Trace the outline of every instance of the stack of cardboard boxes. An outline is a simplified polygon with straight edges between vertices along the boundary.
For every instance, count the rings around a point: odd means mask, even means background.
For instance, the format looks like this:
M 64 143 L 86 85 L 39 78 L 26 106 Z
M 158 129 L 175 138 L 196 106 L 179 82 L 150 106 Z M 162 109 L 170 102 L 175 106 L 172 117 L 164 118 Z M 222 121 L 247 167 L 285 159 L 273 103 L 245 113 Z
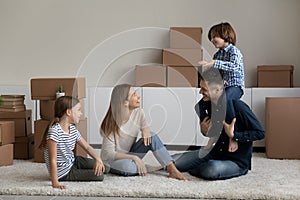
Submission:
M 174 87 L 198 87 L 199 78 L 198 77 L 198 62 L 202 60 L 202 27 L 170 27 L 170 48 L 163 49 L 162 54 L 162 65 L 153 66 L 142 66 L 140 65 L 136 66 L 136 86 L 151 86 Z
M 82 115 L 80 121 L 76 126 L 80 133 L 83 138 L 87 139 L 87 119 L 84 114 L 86 91 L 86 87 L 85 78 L 40 78 L 36 79 L 31 79 L 31 100 L 39 100 L 40 109 L 40 119 L 34 121 L 34 162 L 44 162 L 44 158 L 43 149 L 39 148 L 39 146 L 42 140 L 44 135 L 48 128 L 50 121 L 54 119 L 54 106 L 56 98 L 56 93 L 61 86 L 66 96 L 72 96 L 78 98 L 80 102 L 82 110 Z M 76 145 L 75 152 L 76 155 L 87 156 L 86 152 L 80 147 Z
M 6 110 L 0 112 L 0 121 L 9 121 L 13 122 L 14 126 L 13 135 L 14 139 L 13 150 L 13 159 L 29 159 L 33 158 L 33 143 L 32 120 L 32 114 L 31 110 L 26 110 L 26 107 L 24 103 L 25 95 L 2 95 L 1 97 L 3 101 L 2 103 Z
M 298 145 L 300 141 L 300 127 L 299 123 L 300 109 L 300 98 L 294 97 L 267 97 L 265 100 L 265 109 L 266 149 L 266 154 L 268 158 L 291 159 L 300 159 L 300 149 Z M 261 65 L 257 67 L 257 87 L 274 88 L 293 88 L 293 75 L 294 65 Z

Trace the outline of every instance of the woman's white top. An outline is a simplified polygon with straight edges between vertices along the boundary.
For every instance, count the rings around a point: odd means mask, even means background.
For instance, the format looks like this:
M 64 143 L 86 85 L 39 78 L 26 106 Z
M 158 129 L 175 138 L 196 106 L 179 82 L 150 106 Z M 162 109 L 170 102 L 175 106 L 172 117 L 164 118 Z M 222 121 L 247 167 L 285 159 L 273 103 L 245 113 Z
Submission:
M 120 127 L 120 137 L 116 134 L 111 133 L 108 137 L 104 136 L 103 137 L 102 147 L 101 152 L 101 157 L 103 161 L 110 161 L 115 160 L 115 155 L 117 152 L 122 153 L 128 153 L 130 150 L 132 146 L 136 141 L 137 138 L 140 133 L 144 128 L 149 127 L 147 123 L 144 111 L 140 108 L 135 108 L 132 112 L 128 121 Z

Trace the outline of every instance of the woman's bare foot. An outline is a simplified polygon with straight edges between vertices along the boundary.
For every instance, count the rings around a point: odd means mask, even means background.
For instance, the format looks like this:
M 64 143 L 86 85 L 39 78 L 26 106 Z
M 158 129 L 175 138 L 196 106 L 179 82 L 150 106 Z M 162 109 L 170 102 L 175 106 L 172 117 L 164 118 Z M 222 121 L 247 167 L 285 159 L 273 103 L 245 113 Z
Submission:
M 169 176 L 167 177 L 171 178 L 174 178 L 180 180 L 192 180 L 190 179 L 185 177 L 176 167 L 172 161 L 171 163 L 167 165 L 167 171 L 169 172 Z

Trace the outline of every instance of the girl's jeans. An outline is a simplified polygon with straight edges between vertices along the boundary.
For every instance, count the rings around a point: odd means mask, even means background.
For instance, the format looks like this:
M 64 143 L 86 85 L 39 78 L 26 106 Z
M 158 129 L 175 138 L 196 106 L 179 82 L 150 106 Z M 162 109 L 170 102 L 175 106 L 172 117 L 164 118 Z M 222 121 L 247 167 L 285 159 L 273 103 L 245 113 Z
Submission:
M 93 169 L 95 161 L 94 159 L 82 157 L 80 156 L 75 156 L 75 160 L 73 165 L 69 173 L 63 177 L 58 180 L 61 181 L 102 181 L 104 178 L 103 172 L 100 176 L 95 175 Z

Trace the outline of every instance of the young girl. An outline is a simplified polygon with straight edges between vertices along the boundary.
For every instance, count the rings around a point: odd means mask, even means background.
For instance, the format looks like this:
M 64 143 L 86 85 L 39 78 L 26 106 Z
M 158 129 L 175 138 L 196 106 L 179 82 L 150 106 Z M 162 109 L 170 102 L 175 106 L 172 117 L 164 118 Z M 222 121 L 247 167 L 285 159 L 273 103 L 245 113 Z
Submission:
M 244 93 L 245 86 L 244 81 L 244 73 L 243 56 L 240 51 L 236 46 L 236 35 L 234 30 L 231 25 L 227 22 L 217 24 L 211 27 L 208 33 L 208 39 L 213 43 L 215 47 L 219 49 L 214 55 L 212 61 L 200 61 L 199 64 L 202 65 L 203 69 L 213 66 L 215 68 L 219 69 L 222 74 L 224 78 L 226 96 L 227 100 L 240 99 Z M 210 121 L 209 117 L 205 115 L 210 107 L 210 103 L 201 101 L 199 102 L 200 116 L 200 121 L 202 122 L 201 129 L 206 130 L 209 125 Z M 229 148 L 230 151 L 235 151 L 237 148 L 237 143 L 230 141 L 231 145 Z M 232 110 L 234 108 L 226 108 Z
M 134 88 L 126 84 L 124 84 L 115 86 L 112 92 L 110 106 L 108 111 L 101 125 L 101 129 L 100 131 L 103 136 L 103 140 L 101 153 L 101 157 L 106 164 L 110 165 L 110 172 L 122 176 L 132 176 L 139 175 L 144 176 L 148 173 L 145 164 L 142 159 L 150 149 L 161 165 L 161 166 L 166 168 L 169 173 L 169 177 L 181 180 L 187 180 L 182 173 L 178 171 L 173 162 L 172 158 L 157 135 L 151 133 L 143 111 L 140 107 L 139 97 Z M 142 138 L 136 141 L 140 131 Z
M 105 168 L 101 160 L 93 148 L 81 137 L 80 133 L 76 128 L 74 124 L 78 123 L 81 115 L 82 115 L 81 106 L 78 99 L 70 96 L 62 96 L 55 101 L 55 119 L 50 124 L 48 129 L 45 133 L 43 140 L 40 147 L 45 147 L 44 154 L 45 160 L 51 179 L 53 188 L 66 189 L 66 185 L 61 185 L 58 181 L 102 181 L 104 178 L 103 173 Z M 88 154 L 94 158 L 94 160 L 92 159 L 74 155 L 73 151 L 76 143 L 78 143 Z

